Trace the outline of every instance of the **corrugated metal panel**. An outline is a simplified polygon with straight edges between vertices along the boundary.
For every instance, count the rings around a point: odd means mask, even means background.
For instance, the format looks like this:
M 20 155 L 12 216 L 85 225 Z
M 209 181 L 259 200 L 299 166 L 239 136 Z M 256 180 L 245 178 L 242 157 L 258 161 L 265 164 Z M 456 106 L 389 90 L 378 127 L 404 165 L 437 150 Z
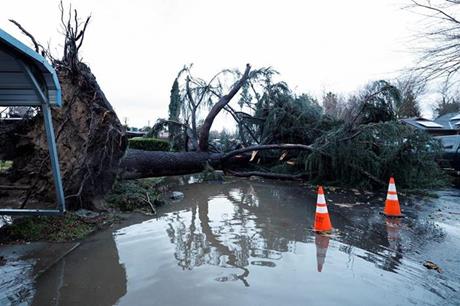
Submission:
M 49 103 L 53 105 L 57 103 L 56 98 L 56 97 L 58 94 L 56 90 L 48 90 L 48 93 Z
M 0 105 L 10 106 L 19 105 L 17 106 L 40 105 L 41 101 L 34 90 L 30 81 L 24 73 L 16 70 L 21 69 L 14 58 L 3 53 L 0 63 Z M 4 66 L 7 67 L 9 71 L 5 71 Z M 8 65 L 3 66 L 5 63 Z
M 40 100 L 33 88 L 29 79 L 25 74 L 22 68 L 15 58 L 9 54 L 1 50 L 0 51 L 0 105 L 11 106 L 20 106 L 41 105 Z
M 19 65 L 16 61 L 12 60 L 12 57 L 4 52 L 0 49 L 0 67 L 1 71 L 6 72 L 18 72 L 22 71 L 20 66 Z
M 3 90 L 18 90 L 33 89 L 33 86 L 20 65 L 17 60 L 18 59 L 30 67 L 34 74 L 39 73 L 40 77 L 36 77 L 38 81 L 43 79 L 44 83 L 40 85 L 50 104 L 60 106 L 61 104 L 61 91 L 59 82 L 55 71 L 43 57 L 7 33 L 0 29 L 0 105 L 10 106 L 15 105 L 40 105 L 41 101 L 37 98 L 34 102 L 34 96 L 28 95 L 18 94 L 17 99 L 11 99 L 11 93 L 2 93 Z
M 10 90 L 19 89 L 32 89 L 31 83 L 25 74 L 21 72 L 4 72 L 0 70 L 0 89 L 6 89 Z
M 49 89 L 54 89 L 55 91 L 56 87 L 56 85 L 55 87 L 52 76 L 50 73 L 44 73 L 43 76 L 47 85 L 48 90 Z
M 47 73 L 43 75 L 47 84 L 47 91 L 48 95 L 49 103 L 53 105 L 57 103 L 56 98 L 59 93 L 60 96 L 60 92 L 58 93 L 56 88 L 54 84 L 53 77 L 51 74 Z

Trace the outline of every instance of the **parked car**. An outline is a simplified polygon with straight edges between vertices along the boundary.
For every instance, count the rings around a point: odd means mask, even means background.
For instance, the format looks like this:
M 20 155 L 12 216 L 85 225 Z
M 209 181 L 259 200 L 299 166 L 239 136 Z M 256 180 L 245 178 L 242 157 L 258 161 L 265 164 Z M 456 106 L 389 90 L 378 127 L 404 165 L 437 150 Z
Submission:
M 440 140 L 443 148 L 443 152 L 442 159 L 439 161 L 442 168 L 448 170 L 451 174 L 460 175 L 460 135 L 446 135 L 444 136 L 440 136 L 434 137 Z

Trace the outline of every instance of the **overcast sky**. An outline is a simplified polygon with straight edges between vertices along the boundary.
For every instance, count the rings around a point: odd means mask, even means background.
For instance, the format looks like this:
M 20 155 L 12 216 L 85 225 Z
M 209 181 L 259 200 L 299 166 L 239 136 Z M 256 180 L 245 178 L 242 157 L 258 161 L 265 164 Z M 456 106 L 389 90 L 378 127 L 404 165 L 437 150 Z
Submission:
M 272 66 L 281 73 L 281 78 L 299 93 L 306 92 L 319 97 L 326 89 L 348 95 L 371 80 L 394 77 L 404 68 L 412 64 L 415 57 L 411 49 L 411 41 L 417 18 L 410 12 L 401 8 L 408 4 L 408 0 L 331 0 L 327 1 L 287 0 L 128 0 L 79 0 L 72 3 L 82 17 L 91 14 L 92 18 L 81 53 L 84 61 L 89 64 L 100 85 L 121 119 L 127 116 L 129 125 L 144 126 L 160 117 L 166 117 L 171 85 L 177 73 L 184 64 L 194 63 L 194 74 L 206 79 L 223 68 L 238 68 L 243 70 L 246 63 L 251 63 L 253 67 Z M 3 2 L 0 12 L 0 27 L 29 45 L 29 41 L 7 19 L 12 18 L 18 21 L 42 43 L 50 42 L 56 51 L 61 46 L 62 38 L 59 33 L 59 13 L 57 0 L 16 0 Z M 430 106 L 424 105 L 425 113 Z

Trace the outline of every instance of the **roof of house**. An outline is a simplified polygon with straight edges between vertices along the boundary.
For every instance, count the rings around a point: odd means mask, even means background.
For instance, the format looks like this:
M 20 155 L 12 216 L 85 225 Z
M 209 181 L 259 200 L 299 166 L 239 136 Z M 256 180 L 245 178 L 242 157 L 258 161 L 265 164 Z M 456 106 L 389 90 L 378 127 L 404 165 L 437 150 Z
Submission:
M 5 106 L 28 106 L 41 105 L 42 101 L 41 94 L 42 92 L 49 104 L 61 106 L 61 88 L 54 68 L 49 64 L 45 58 L 12 36 L 0 29 L 0 105 Z M 40 89 L 37 93 L 37 86 L 33 85 L 35 80 Z
M 443 130 L 447 129 L 446 127 L 439 123 L 425 118 L 419 117 L 411 117 L 413 118 L 408 118 L 400 119 L 400 120 L 403 124 L 407 124 L 423 130 Z
M 447 128 L 452 129 L 459 129 L 460 127 L 460 114 L 459 112 L 455 112 L 453 113 L 448 113 L 438 117 L 434 121 L 442 125 Z

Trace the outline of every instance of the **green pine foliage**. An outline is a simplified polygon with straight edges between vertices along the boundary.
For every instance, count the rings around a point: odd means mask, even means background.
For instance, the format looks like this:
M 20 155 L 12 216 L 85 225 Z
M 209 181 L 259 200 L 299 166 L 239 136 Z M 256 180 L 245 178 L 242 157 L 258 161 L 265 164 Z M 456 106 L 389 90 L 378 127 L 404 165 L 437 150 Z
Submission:
M 327 182 L 341 185 L 360 186 L 366 188 L 381 187 L 376 181 L 386 182 L 390 176 L 394 176 L 402 188 L 426 188 L 446 183 L 446 178 L 435 160 L 441 155 L 441 147 L 438 141 L 425 132 L 403 125 L 397 121 L 398 115 L 405 98 L 397 87 L 385 81 L 378 81 L 370 84 L 352 98 L 343 111 L 345 115 L 340 119 L 324 112 L 315 99 L 307 95 L 295 96 L 284 83 L 270 84 L 255 105 L 255 116 L 259 121 L 250 122 L 256 126 L 255 131 L 263 144 L 289 143 L 298 143 L 312 146 L 313 151 L 292 152 L 280 161 L 283 151 L 259 152 L 257 159 L 252 162 L 251 170 L 265 170 L 278 173 L 305 174 L 312 182 Z
M 364 171 L 381 180 L 386 181 L 390 176 L 394 176 L 399 186 L 406 188 L 424 188 L 436 186 L 445 182 L 445 177 L 441 170 L 436 162 L 436 158 L 440 156 L 441 148 L 439 142 L 423 131 L 415 130 L 396 121 L 389 121 L 385 122 L 362 124 L 352 131 L 342 128 L 330 132 L 317 139 L 313 145 L 318 149 L 304 158 L 305 168 L 313 181 L 318 182 L 328 181 L 344 185 L 367 187 L 374 187 L 376 183 L 371 180 L 362 172 Z

